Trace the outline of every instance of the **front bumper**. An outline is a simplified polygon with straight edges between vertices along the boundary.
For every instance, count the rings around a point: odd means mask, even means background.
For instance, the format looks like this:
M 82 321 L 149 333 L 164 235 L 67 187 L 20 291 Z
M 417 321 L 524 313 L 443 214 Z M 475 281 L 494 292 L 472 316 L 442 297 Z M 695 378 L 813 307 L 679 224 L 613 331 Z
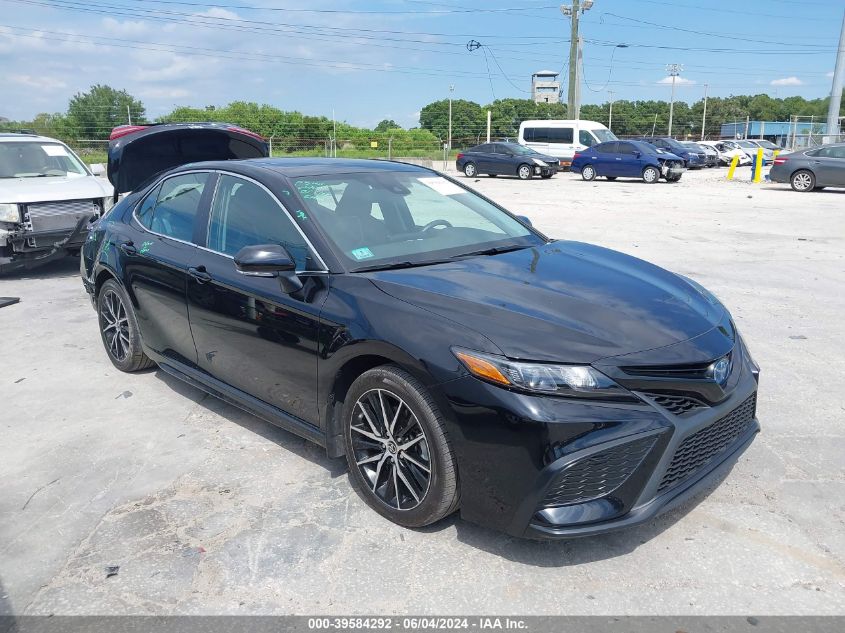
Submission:
M 588 536 L 625 528 L 645 522 L 682 503 L 711 486 L 744 451 L 760 429 L 756 416 L 757 373 L 749 359 L 742 358 L 735 372 L 731 393 L 723 402 L 678 415 L 644 396 L 642 403 L 611 403 L 528 395 L 504 390 L 468 376 L 442 385 L 450 408 L 461 482 L 462 518 L 521 537 L 549 539 Z
M 66 256 L 69 250 L 80 248 L 84 243 L 87 236 L 90 222 L 94 216 L 80 218 L 74 228 L 55 231 L 27 231 L 14 234 L 10 245 L 6 247 L 6 255 L 0 254 L 0 274 L 23 270 L 28 270 Z

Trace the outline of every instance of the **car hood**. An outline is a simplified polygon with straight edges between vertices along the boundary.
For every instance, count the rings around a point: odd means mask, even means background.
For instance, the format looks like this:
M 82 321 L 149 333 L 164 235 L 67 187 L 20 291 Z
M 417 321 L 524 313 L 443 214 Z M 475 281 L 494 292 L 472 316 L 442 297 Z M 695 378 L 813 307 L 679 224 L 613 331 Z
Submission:
M 712 302 L 681 277 L 639 259 L 596 246 L 574 242 L 552 242 L 542 246 L 491 256 L 481 256 L 433 266 L 367 273 L 376 286 L 389 295 L 465 325 L 484 335 L 508 357 L 540 361 L 591 363 L 600 359 L 673 345 L 708 332 L 721 322 L 726 312 L 720 304 Z
M 194 124 L 168 124 L 115 128 L 109 143 L 107 174 L 117 193 L 126 193 L 134 190 L 152 176 L 168 169 L 195 162 L 268 157 L 268 143 L 257 134 L 229 124 L 217 123 L 198 123 Z
M 48 177 L 0 179 L 0 203 L 17 203 L 21 204 L 41 202 L 102 198 L 111 194 L 106 182 L 102 179 L 94 176 L 81 176 L 59 177 Z
M 664 151 L 658 153 L 657 155 L 659 159 L 669 160 L 682 161 L 683 159 L 678 155 L 664 150 Z

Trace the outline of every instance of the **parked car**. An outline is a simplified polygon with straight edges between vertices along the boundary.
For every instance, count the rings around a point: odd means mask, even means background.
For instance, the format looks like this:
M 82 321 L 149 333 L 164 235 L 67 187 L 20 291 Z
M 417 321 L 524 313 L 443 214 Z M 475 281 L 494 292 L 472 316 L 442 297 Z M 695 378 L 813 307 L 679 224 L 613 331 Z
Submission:
M 760 429 L 755 415 L 758 371 L 725 306 L 696 282 L 624 254 L 588 244 L 548 239 L 523 219 L 434 170 L 394 162 L 303 158 L 199 162 L 159 172 L 152 144 L 131 163 L 109 170 L 116 187 L 149 178 L 98 222 L 82 250 L 81 279 L 95 306 L 105 352 L 118 370 L 133 371 L 157 364 L 163 371 L 323 446 L 331 457 L 346 456 L 352 485 L 372 509 L 402 526 L 429 525 L 459 509 L 464 518 L 519 536 L 555 538 L 594 534 L 641 523 L 714 484 Z
M 707 168 L 717 167 L 719 164 L 718 152 L 711 147 L 700 143 L 689 141 L 682 141 L 681 144 L 690 149 L 696 152 L 704 152 L 704 167 L 709 167 Z
M 594 180 L 596 176 L 602 176 L 614 181 L 617 177 L 642 178 L 645 183 L 657 183 L 661 177 L 670 182 L 679 181 L 685 169 L 683 159 L 676 155 L 658 151 L 653 145 L 639 141 L 614 141 L 599 144 L 576 154 L 570 168 L 572 172 L 580 173 L 583 179 L 589 181 Z
M 763 159 L 762 164 L 767 165 L 771 164 L 773 160 L 773 151 L 771 148 L 763 147 L 756 141 L 743 139 L 734 141 L 736 145 L 748 155 L 753 164 L 756 160 L 759 149 L 763 149 Z
M 86 237 L 89 223 L 110 208 L 112 199 L 110 190 L 105 180 L 96 177 L 85 163 L 66 145 L 58 140 L 33 134 L 3 133 L 0 137 L 0 273 L 29 269 L 78 251 Z
M 616 136 L 604 125 L 595 121 L 579 120 L 526 120 L 520 124 L 518 142 L 541 153 L 559 158 L 562 166 L 567 167 L 576 153 L 602 142 L 617 140 Z
M 693 149 L 686 147 L 675 139 L 668 137 L 645 137 L 638 140 L 644 141 L 651 144 L 657 148 L 675 155 L 681 158 L 684 162 L 684 167 L 691 169 L 695 169 L 702 168 L 706 162 L 706 157 L 703 150 Z
M 524 180 L 537 176 L 544 178 L 550 178 L 559 170 L 559 162 L 556 158 L 541 154 L 528 147 L 515 143 L 496 142 L 481 144 L 457 155 L 456 168 L 470 178 L 482 174 L 494 177 L 500 175 L 516 176 Z
M 726 141 L 700 141 L 699 144 L 705 147 L 711 147 L 717 152 L 720 163 L 724 165 L 730 165 L 734 157 L 738 157 L 737 164 L 741 166 L 751 164 L 751 159 L 748 154 L 737 146 L 734 142 L 725 140 Z
M 806 150 L 793 153 L 780 155 L 774 159 L 774 163 L 769 173 L 770 181 L 781 183 L 790 183 L 793 190 L 800 192 L 823 189 L 827 187 L 845 187 L 845 143 L 820 146 Z

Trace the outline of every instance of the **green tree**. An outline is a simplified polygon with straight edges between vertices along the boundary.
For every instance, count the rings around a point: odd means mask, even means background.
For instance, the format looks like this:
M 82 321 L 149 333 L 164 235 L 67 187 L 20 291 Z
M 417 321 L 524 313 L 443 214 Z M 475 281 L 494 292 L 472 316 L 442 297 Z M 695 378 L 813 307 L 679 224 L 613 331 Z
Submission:
M 401 126 L 391 119 L 391 120 L 384 119 L 378 123 L 374 129 L 374 131 L 379 132 L 385 132 L 394 129 L 401 129 Z
M 479 134 L 486 130 L 486 114 L 478 103 L 462 100 L 453 100 L 452 105 L 452 131 L 453 145 L 458 145 L 476 142 Z M 420 111 L 420 126 L 445 141 L 448 135 L 449 107 L 449 100 L 441 100 L 429 104 Z
M 145 109 L 142 102 L 129 95 L 125 90 L 119 90 L 103 85 L 94 85 L 87 93 L 78 93 L 70 100 L 68 108 L 68 118 L 74 131 L 79 137 L 87 139 L 100 139 L 107 138 L 114 127 L 127 123 L 130 114 L 133 123 L 139 123 L 145 120 Z

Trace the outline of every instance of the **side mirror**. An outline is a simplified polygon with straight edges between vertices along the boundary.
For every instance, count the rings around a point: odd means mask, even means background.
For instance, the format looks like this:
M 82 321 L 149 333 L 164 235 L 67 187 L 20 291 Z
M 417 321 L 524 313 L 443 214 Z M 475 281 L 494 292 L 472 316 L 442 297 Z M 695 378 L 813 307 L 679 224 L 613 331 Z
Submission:
M 245 246 L 234 256 L 234 262 L 238 271 L 246 275 L 257 276 L 278 277 L 283 290 L 289 294 L 302 289 L 303 285 L 295 273 L 296 263 L 285 247 L 273 244 Z
M 643 154 L 639 151 L 635 151 L 634 154 L 637 157 L 635 158 L 640 158 L 642 155 Z
M 106 171 L 105 166 L 101 163 L 95 163 L 88 166 L 94 176 L 101 177 L 105 175 Z
M 529 226 L 533 227 L 533 225 L 531 221 L 527 216 L 523 215 L 518 215 L 517 218 L 525 224 Z

